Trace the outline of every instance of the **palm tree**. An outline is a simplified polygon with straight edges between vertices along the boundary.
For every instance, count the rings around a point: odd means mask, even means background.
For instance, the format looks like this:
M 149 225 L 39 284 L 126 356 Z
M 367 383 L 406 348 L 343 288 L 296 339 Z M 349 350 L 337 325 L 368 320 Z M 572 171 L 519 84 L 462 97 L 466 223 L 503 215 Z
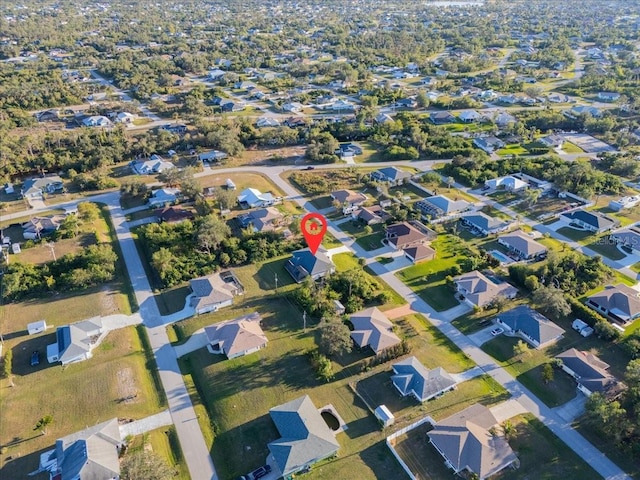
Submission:
M 53 423 L 53 416 L 51 415 L 46 415 L 39 419 L 34 428 L 34 430 L 40 430 L 42 435 L 46 435 L 46 427 Z

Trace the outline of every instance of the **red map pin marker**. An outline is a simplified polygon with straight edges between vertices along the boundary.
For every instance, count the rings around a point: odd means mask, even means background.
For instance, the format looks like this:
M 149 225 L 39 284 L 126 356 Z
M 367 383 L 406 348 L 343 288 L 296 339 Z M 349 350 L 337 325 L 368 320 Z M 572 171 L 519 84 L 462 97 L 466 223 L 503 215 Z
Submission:
M 327 230 L 327 222 L 324 216 L 318 213 L 309 213 L 304 216 L 301 222 L 301 230 L 304 237 L 311 252 L 315 255 Z

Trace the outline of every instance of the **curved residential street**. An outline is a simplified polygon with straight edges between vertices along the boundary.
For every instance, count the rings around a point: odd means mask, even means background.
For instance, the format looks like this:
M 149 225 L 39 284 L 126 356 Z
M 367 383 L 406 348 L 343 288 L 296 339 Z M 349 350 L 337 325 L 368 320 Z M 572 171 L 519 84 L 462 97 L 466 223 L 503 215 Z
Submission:
M 141 261 L 119 202 L 120 192 L 110 192 L 56 205 L 52 205 L 4 216 L 4 219 L 16 218 L 41 211 L 66 206 L 73 206 L 85 201 L 100 202 L 108 205 L 117 236 L 140 310 L 140 314 L 146 327 L 157 363 L 162 383 L 167 396 L 171 417 L 176 429 L 192 480 L 217 480 L 217 475 L 177 363 L 176 351 L 170 344 L 165 327 L 173 318 L 161 317 Z M 400 295 L 408 301 L 410 309 L 423 315 L 468 355 L 485 373 L 490 375 L 505 388 L 522 407 L 533 414 L 549 428 L 586 462 L 606 479 L 625 480 L 629 478 L 621 469 L 572 428 L 571 423 L 547 406 L 506 371 L 467 337 L 450 324 L 450 320 L 466 312 L 465 308 L 457 307 L 445 312 L 437 312 L 385 267 L 374 259 L 381 251 L 366 252 L 350 237 L 337 228 L 334 222 L 328 220 L 328 230 L 350 251 L 359 257 L 365 258 L 370 267 Z M 264 174 L 293 201 L 309 212 L 318 210 L 279 175 L 285 171 L 292 170 L 292 166 L 259 166 L 207 169 L 196 176 L 201 177 L 216 174 L 251 172 Z M 443 160 L 433 161 L 378 163 L 374 166 L 397 165 L 406 165 L 426 170 Z M 343 164 L 322 166 L 316 168 L 347 167 Z

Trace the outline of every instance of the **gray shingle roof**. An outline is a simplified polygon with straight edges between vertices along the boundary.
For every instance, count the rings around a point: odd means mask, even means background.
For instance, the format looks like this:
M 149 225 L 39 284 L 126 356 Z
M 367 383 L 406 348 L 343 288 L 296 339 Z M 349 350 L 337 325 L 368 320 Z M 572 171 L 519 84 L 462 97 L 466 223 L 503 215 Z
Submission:
M 542 345 L 562 335 L 566 331 L 554 323 L 538 312 L 525 305 L 521 305 L 508 311 L 500 313 L 498 317 L 501 322 L 506 325 L 514 331 L 520 331 L 537 342 Z
M 355 313 L 350 316 L 350 320 L 353 325 L 354 329 L 351 333 L 352 339 L 362 348 L 369 346 L 376 354 L 389 347 L 399 344 L 401 340 L 392 330 L 393 326 L 392 322 L 387 318 L 385 314 L 375 307 L 372 307 Z
M 436 395 L 454 386 L 456 382 L 445 370 L 440 367 L 430 370 L 423 366 L 416 357 L 412 356 L 393 364 L 392 367 L 395 373 L 391 378 L 394 384 L 401 391 L 403 395 L 414 394 L 419 400 L 423 402 Z

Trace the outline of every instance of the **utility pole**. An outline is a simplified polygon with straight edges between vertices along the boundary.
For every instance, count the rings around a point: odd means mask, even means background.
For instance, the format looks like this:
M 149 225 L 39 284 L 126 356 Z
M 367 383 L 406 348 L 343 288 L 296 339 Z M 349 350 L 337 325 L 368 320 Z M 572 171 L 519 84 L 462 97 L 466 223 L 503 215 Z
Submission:
M 307 314 L 306 309 L 303 313 L 303 331 L 306 332 L 306 320 Z
M 278 277 L 276 272 L 274 275 L 275 286 L 275 290 L 277 294 L 278 284 Z

